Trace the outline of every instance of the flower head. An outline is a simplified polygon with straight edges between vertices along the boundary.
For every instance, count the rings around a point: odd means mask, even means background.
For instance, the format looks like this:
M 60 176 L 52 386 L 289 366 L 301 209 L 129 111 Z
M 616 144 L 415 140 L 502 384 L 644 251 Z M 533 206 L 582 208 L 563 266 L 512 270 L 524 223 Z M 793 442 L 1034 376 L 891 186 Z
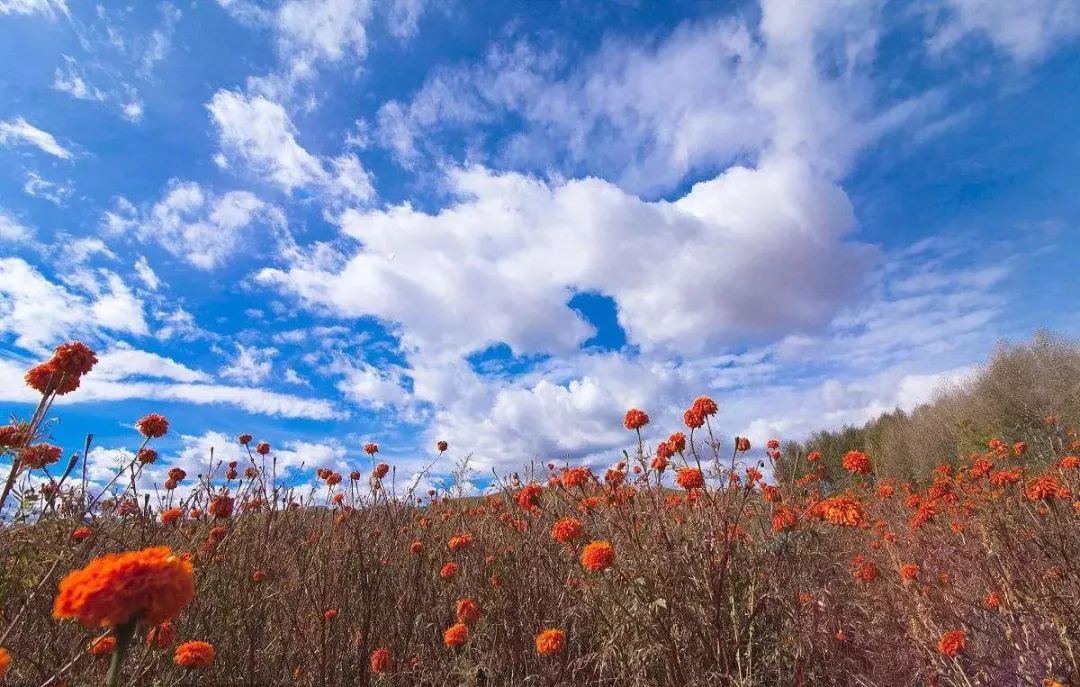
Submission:
M 744 437 L 736 437 L 735 443 L 736 445 L 736 450 L 739 452 L 745 452 L 750 450 L 751 444 L 748 438 Z
M 88 628 L 115 626 L 125 624 L 134 618 L 154 626 L 175 618 L 194 596 L 194 584 L 191 563 L 172 554 L 168 547 L 161 546 L 117 554 L 107 554 L 93 560 L 85 567 L 70 573 L 59 583 L 59 592 L 54 601 L 53 617 L 59 619 L 76 619 Z
M 62 453 L 62 448 L 46 443 L 40 443 L 28 447 L 22 450 L 20 454 L 20 462 L 21 466 L 27 469 L 41 469 L 58 461 Z
M 844 469 L 853 474 L 865 475 L 870 473 L 872 469 L 870 460 L 866 454 L 860 451 L 854 450 L 846 452 L 842 459 L 842 465 Z
M 540 497 L 543 492 L 543 487 L 538 484 L 528 484 L 518 493 L 516 499 L 519 506 L 524 509 L 528 509 L 538 505 Z
M 270 453 L 271 448 L 268 442 L 263 441 L 258 443 L 255 450 L 259 455 L 265 456 Z
M 88 646 L 88 650 L 91 655 L 100 657 L 104 656 L 108 656 L 114 653 L 116 646 L 116 639 L 111 635 L 102 635 L 91 640 Z
M 675 481 L 677 485 L 688 491 L 705 487 L 704 475 L 700 469 L 687 467 L 679 470 L 676 474 Z
M 80 526 L 73 531 L 71 535 L 72 540 L 79 542 L 83 541 L 93 535 L 93 531 L 88 526 Z
M 436 443 L 436 448 L 438 452 L 445 452 L 448 448 L 448 441 L 441 440 Z
M 213 664 L 216 652 L 212 644 L 204 641 L 190 641 L 179 644 L 174 655 L 174 662 L 179 666 L 189 668 L 206 668 Z
M 136 427 L 141 434 L 148 438 L 159 438 L 163 436 L 168 432 L 169 422 L 164 416 L 155 413 L 151 413 L 139 419 L 136 423 Z
M 613 565 L 615 553 L 613 546 L 607 541 L 599 540 L 591 542 L 584 547 L 580 556 L 580 561 L 583 568 L 588 571 L 593 572 L 602 572 Z
M 629 430 L 638 430 L 649 424 L 650 420 L 649 416 L 644 411 L 634 408 L 632 408 L 625 413 L 624 420 L 624 426 Z
M 439 576 L 444 580 L 451 580 L 458 574 L 458 565 L 452 562 L 448 562 L 440 569 Z
M 461 646 L 467 642 L 469 637 L 469 631 L 468 626 L 460 622 L 453 625 L 444 632 L 443 639 L 444 645 L 448 648 L 455 648 Z
M 154 648 L 163 649 L 171 645 L 175 638 L 176 633 L 172 622 L 165 622 L 150 629 L 146 637 L 146 644 Z
M 686 446 L 686 437 L 681 431 L 676 431 L 670 435 L 667 441 L 668 446 L 673 450 L 677 452 L 681 452 L 685 450 Z
M 372 456 L 379 452 L 379 446 L 375 443 L 371 443 L 369 442 L 364 445 L 363 449 L 365 453 Z
M 456 617 L 459 623 L 469 625 L 473 625 L 480 619 L 482 612 L 478 605 L 471 599 L 466 598 L 458 601 L 456 608 Z
M 557 629 L 545 629 L 536 637 L 535 644 L 537 653 L 542 656 L 548 656 L 565 651 L 566 643 L 565 633 L 561 630 Z
M 565 544 L 569 543 L 583 536 L 585 532 L 585 528 L 581 521 L 572 517 L 565 517 L 556 521 L 553 525 L 551 531 L 551 537 L 560 543 Z
M 943 634 L 939 641 L 938 646 L 939 652 L 944 655 L 950 657 L 954 657 L 962 653 L 966 647 L 967 633 L 962 630 L 952 630 Z
M 473 541 L 473 537 L 467 533 L 462 533 L 452 536 L 448 541 L 448 549 L 453 552 L 469 549 L 472 545 Z
M 157 451 L 151 448 L 145 447 L 138 451 L 136 458 L 140 464 L 146 465 L 147 464 L 152 464 L 157 461 L 158 455 Z
M 0 647 L 0 681 L 4 678 L 10 669 L 11 661 L 11 657 L 8 651 L 2 647 Z
M 238 436 L 238 443 L 245 446 L 249 445 L 253 438 L 252 434 L 245 433 Z
M 373 673 L 382 674 L 391 672 L 393 663 L 392 655 L 389 649 L 385 647 L 379 647 L 370 655 L 370 666 Z
M 380 463 L 375 466 L 373 473 L 373 477 L 376 479 L 381 479 L 387 475 L 390 469 L 389 465 L 385 463 Z
M 691 429 L 696 429 L 702 427 L 705 421 L 705 416 L 700 410 L 694 407 L 691 407 L 684 412 L 684 424 Z

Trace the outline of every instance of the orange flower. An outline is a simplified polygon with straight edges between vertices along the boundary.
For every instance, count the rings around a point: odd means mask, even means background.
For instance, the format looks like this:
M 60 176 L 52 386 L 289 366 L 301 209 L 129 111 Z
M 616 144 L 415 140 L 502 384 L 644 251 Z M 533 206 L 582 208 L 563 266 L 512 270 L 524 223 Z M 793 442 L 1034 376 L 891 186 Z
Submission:
M 902 581 L 909 581 L 917 579 L 919 573 L 919 569 L 917 565 L 912 563 L 902 563 L 899 568 L 899 574 Z
M 635 408 L 632 408 L 626 412 L 624 419 L 624 426 L 629 430 L 638 430 L 649 424 L 650 418 L 645 412 Z
M 150 629 L 147 634 L 146 641 L 147 645 L 156 648 L 163 649 L 168 647 L 175 640 L 175 628 L 171 622 L 166 622 Z
M 798 515 L 794 510 L 786 506 L 781 506 L 775 510 L 772 516 L 772 528 L 774 532 L 781 532 L 790 529 L 796 525 L 798 520 Z
M 72 540 L 81 542 L 90 537 L 93 533 L 89 527 L 85 526 L 80 526 L 73 531 L 71 535 Z
M 62 448 L 46 443 L 40 443 L 23 449 L 20 455 L 20 463 L 24 468 L 31 469 L 41 469 L 58 461 L 62 453 Z
M 451 580 L 458 574 L 458 567 L 456 563 L 448 562 L 441 569 L 439 575 L 443 580 Z
M 692 429 L 697 429 L 703 426 L 705 422 L 705 416 L 698 408 L 691 407 L 684 412 L 683 420 L 687 428 Z
M 592 474 L 590 469 L 586 467 L 576 467 L 572 468 L 564 468 L 562 472 L 561 478 L 563 486 L 567 488 L 572 488 L 578 486 L 582 486 L 590 482 L 592 478 Z
M 1001 597 L 999 593 L 995 592 L 991 592 L 983 599 L 983 606 L 988 610 L 995 610 L 999 608 L 1001 603 Z
M 864 515 L 861 503 L 855 498 L 847 494 L 843 494 L 838 496 L 827 498 L 814 505 L 809 512 L 814 516 L 838 526 L 856 527 L 862 523 Z
M 565 651 L 566 643 L 565 633 L 561 630 L 557 629 L 544 629 L 536 638 L 535 643 L 537 653 L 542 656 L 548 656 Z
M 366 443 L 363 448 L 366 454 L 373 456 L 378 453 L 379 449 L 378 445 L 374 443 Z
M 162 511 L 160 515 L 160 521 L 165 525 L 169 525 L 179 520 L 182 516 L 182 509 L 175 507 Z
M 373 673 L 382 674 L 391 672 L 393 663 L 392 655 L 389 649 L 385 647 L 379 647 L 370 655 L 370 665 Z
M 552 527 L 551 534 L 552 538 L 558 542 L 564 544 L 569 543 L 583 536 L 585 532 L 584 526 L 578 519 L 571 517 L 565 517 L 556 521 Z
M 776 450 L 780 448 L 780 440 L 773 438 L 768 440 L 766 444 L 766 448 L 770 450 Z
M 189 641 L 181 644 L 177 647 L 174 657 L 174 662 L 179 666 L 189 668 L 207 668 L 213 663 L 216 653 L 212 644 L 204 641 Z
M 1056 498 L 1071 498 L 1071 492 L 1050 476 L 1043 475 L 1035 478 L 1028 483 L 1024 492 L 1031 501 L 1044 501 Z
M 325 621 L 331 621 L 335 619 L 338 614 L 338 610 L 334 608 L 329 609 L 325 610 L 323 616 Z
M 266 573 L 263 571 L 258 569 L 253 572 L 252 577 L 253 582 L 257 584 L 262 582 L 266 577 Z
M 745 452 L 750 450 L 751 444 L 748 438 L 744 437 L 736 437 L 735 443 L 737 451 L 741 452 Z
M 681 452 L 685 450 L 686 446 L 686 437 L 682 432 L 678 431 L 672 433 L 666 443 L 667 443 L 670 448 L 677 452 Z
M 675 481 L 679 486 L 688 491 L 695 489 L 703 488 L 705 484 L 704 477 L 701 470 L 697 468 L 688 468 L 677 470 Z
M 158 454 L 156 450 L 149 448 L 143 448 L 138 451 L 136 457 L 139 463 L 144 465 L 149 464 L 153 464 L 158 459 Z
M 389 473 L 390 467 L 387 463 L 378 463 L 373 470 L 373 477 L 376 479 L 382 479 Z
M 150 625 L 157 625 L 175 618 L 194 596 L 194 585 L 191 563 L 172 554 L 168 547 L 153 547 L 138 551 L 104 555 L 92 561 L 82 569 L 70 573 L 59 583 L 59 592 L 54 602 L 53 617 L 77 619 L 87 628 L 115 626 L 122 625 L 136 618 Z
M 444 645 L 448 648 L 455 648 L 467 643 L 469 636 L 469 631 L 468 626 L 460 622 L 451 626 L 444 632 L 443 639 Z
M 0 649 L 0 681 L 4 678 L 10 669 L 11 659 L 9 652 L 1 646 Z
M 602 572 L 613 565 L 615 553 L 613 547 L 609 542 L 600 540 L 591 542 L 584 547 L 580 556 L 580 561 L 584 569 L 591 572 Z
M 870 473 L 872 470 L 871 462 L 866 454 L 860 451 L 852 450 L 846 453 L 842 459 L 842 465 L 844 469 L 853 474 L 865 475 Z
M 256 453 L 264 456 L 270 453 L 271 447 L 268 442 L 262 441 L 264 442 L 259 442 L 256 446 Z
M 116 645 L 116 639 L 110 635 L 105 635 L 94 638 L 89 644 L 88 650 L 92 655 L 100 657 L 110 655 L 115 651 Z
M 438 452 L 445 452 L 448 448 L 448 441 L 441 440 L 436 443 L 436 448 Z
M 860 555 L 855 558 L 853 570 L 853 577 L 860 582 L 868 583 L 874 581 L 877 577 L 878 571 L 875 565 L 871 562 L 867 561 Z
M 409 549 L 412 554 L 417 555 L 421 554 L 424 550 L 424 546 L 422 542 L 418 541 L 413 541 L 409 548 Z
M 148 438 L 159 438 L 165 435 L 168 431 L 169 423 L 165 417 L 159 414 L 151 413 L 139 419 L 136 423 L 136 427 L 141 434 Z
M 518 494 L 516 498 L 519 508 L 528 509 L 538 505 L 540 496 L 543 492 L 543 488 L 538 484 L 527 484 Z
M 950 657 L 955 657 L 962 653 L 966 647 L 967 633 L 962 630 L 953 630 L 943 634 L 939 641 L 938 646 L 939 652 L 944 655 Z
M 232 515 L 234 504 L 234 499 L 228 496 L 221 495 L 212 499 L 209 504 L 208 509 L 209 514 L 219 519 L 224 519 L 228 518 Z
M 1062 457 L 1059 463 L 1060 467 L 1064 469 L 1075 469 L 1080 467 L 1080 457 L 1073 455 L 1067 455 Z
M 816 462 L 820 460 L 822 456 L 821 451 L 810 451 L 807 455 L 807 461 L 813 463 L 811 462 Z
M 704 416 L 710 416 L 715 415 L 718 411 L 718 406 L 714 400 L 706 396 L 699 396 L 692 404 L 692 408 Z
M 473 600 L 466 598 L 458 601 L 456 608 L 456 617 L 459 623 L 469 625 L 473 625 L 479 620 L 482 613 L 480 608 Z
M 462 533 L 451 537 L 448 542 L 448 549 L 453 552 L 469 549 L 473 543 L 473 538 L 470 534 Z

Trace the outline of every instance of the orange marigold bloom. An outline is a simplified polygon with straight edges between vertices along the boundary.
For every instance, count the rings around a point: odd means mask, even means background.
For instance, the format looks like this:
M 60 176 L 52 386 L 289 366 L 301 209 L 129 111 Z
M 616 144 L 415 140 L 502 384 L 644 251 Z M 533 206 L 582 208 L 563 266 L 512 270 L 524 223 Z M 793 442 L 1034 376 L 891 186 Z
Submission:
M 955 657 L 962 653 L 966 648 L 967 634 L 964 630 L 953 630 L 943 634 L 939 641 L 938 646 L 939 652 L 944 655 L 950 657 Z
M 1025 491 L 1026 496 L 1033 501 L 1044 501 L 1056 498 L 1071 498 L 1071 492 L 1050 476 L 1043 475 L 1035 478 L 1027 484 Z
M 136 423 L 136 427 L 141 434 L 148 438 L 159 438 L 163 436 L 168 432 L 169 422 L 164 416 L 154 413 L 150 413 L 140 419 Z
M 169 470 L 167 474 L 168 479 L 177 482 L 181 481 L 187 477 L 187 472 L 181 468 L 175 467 Z
M 245 433 L 238 436 L 238 443 L 245 446 L 249 445 L 253 438 L 252 434 Z
M 448 648 L 455 648 L 463 645 L 468 641 L 469 635 L 469 630 L 468 626 L 460 622 L 451 626 L 444 632 L 443 639 L 444 645 Z
M 792 508 L 785 506 L 781 506 L 773 512 L 771 521 L 773 532 L 781 532 L 790 529 L 796 525 L 798 520 L 798 515 Z
M 219 495 L 211 500 L 208 507 L 209 514 L 218 519 L 225 519 L 232 516 L 234 505 L 234 498 L 223 495 Z
M 995 610 L 999 608 L 1001 603 L 1001 597 L 999 593 L 995 592 L 990 592 L 983 600 L 983 606 L 989 610 Z
M 55 463 L 60 459 L 62 452 L 62 448 L 46 443 L 40 443 L 28 447 L 22 450 L 20 454 L 20 462 L 21 466 L 27 469 L 41 469 L 47 466 Z
M 469 549 L 473 543 L 473 537 L 467 533 L 461 533 L 451 537 L 448 542 L 448 550 L 455 552 Z
M 366 454 L 374 456 L 379 450 L 378 444 L 374 443 L 369 442 L 364 445 L 363 449 Z
M 174 662 L 179 666 L 189 668 L 207 668 L 213 663 L 216 653 L 212 644 L 204 641 L 189 641 L 181 644 L 177 647 L 174 656 Z
M 684 412 L 683 418 L 685 426 L 690 429 L 697 429 L 703 426 L 705 422 L 705 416 L 697 408 L 691 407 Z
M 264 456 L 270 453 L 271 447 L 268 442 L 263 441 L 258 443 L 255 450 L 257 453 Z
M 655 454 L 657 459 L 667 460 L 674 456 L 675 452 L 674 448 L 670 444 L 669 442 L 661 442 L 656 446 Z
M 338 610 L 334 608 L 330 608 L 325 610 L 323 616 L 325 621 L 331 621 L 335 619 L 338 614 Z
M 890 482 L 880 483 L 877 489 L 877 495 L 881 498 L 891 498 L 895 492 L 895 486 Z
M 583 536 L 585 532 L 585 528 L 581 521 L 572 517 L 565 517 L 556 521 L 553 525 L 551 531 L 551 535 L 553 539 L 560 543 L 565 544 L 569 543 Z
M 821 451 L 810 451 L 807 455 L 807 461 L 813 463 L 811 462 L 816 462 L 820 460 L 822 456 Z
M 592 478 L 592 474 L 590 469 L 586 467 L 575 467 L 573 468 L 563 468 L 561 476 L 562 484 L 567 488 L 571 488 L 588 484 Z
M 142 448 L 137 452 L 136 458 L 140 464 L 151 464 L 157 461 L 158 455 L 157 451 L 151 448 Z
M 90 527 L 84 526 L 80 526 L 73 531 L 71 537 L 75 541 L 82 541 L 90 537 L 93 533 Z
M 1060 467 L 1067 469 L 1075 469 L 1080 467 L 1080 457 L 1073 455 L 1067 455 L 1062 457 L 1059 463 Z
M 528 484 L 518 494 L 516 498 L 519 508 L 528 509 L 538 505 L 540 496 L 543 492 L 543 487 L 538 484 Z
M 389 473 L 390 467 L 387 463 L 378 463 L 373 470 L 373 477 L 376 479 L 381 479 Z
M 559 629 L 545 629 L 536 637 L 535 644 L 537 653 L 542 656 L 548 656 L 560 653 L 565 650 L 566 644 L 565 633 Z
M 175 628 L 171 622 L 165 622 L 150 629 L 147 634 L 146 641 L 147 645 L 156 648 L 163 649 L 171 645 L 175 638 Z
M 810 514 L 835 525 L 853 527 L 859 526 L 863 522 L 864 512 L 861 503 L 855 498 L 847 494 L 843 494 L 822 500 L 814 505 L 810 510 Z
M 688 491 L 703 488 L 705 484 L 704 476 L 700 469 L 687 467 L 677 471 L 675 481 L 677 485 Z
M 873 581 L 877 578 L 878 572 L 876 565 L 871 562 L 867 561 L 860 555 L 856 557 L 853 569 L 853 577 L 860 582 L 868 583 Z
M 104 635 L 95 638 L 91 640 L 88 646 L 88 651 L 95 656 L 109 656 L 115 651 L 116 643 L 115 637 L 108 635 Z
M 439 576 L 445 580 L 451 580 L 458 574 L 458 565 L 452 562 L 448 562 L 440 569 Z
M 96 354 L 84 344 L 78 341 L 73 341 L 57 346 L 50 362 L 56 370 L 68 375 L 79 376 L 89 373 L 98 361 Z
M 844 469 L 853 474 L 865 475 L 870 473 L 872 469 L 870 460 L 866 454 L 860 451 L 852 450 L 846 453 L 842 459 L 842 465 Z
M 714 400 L 706 396 L 700 396 L 692 403 L 692 407 L 704 416 L 710 416 L 715 415 L 718 411 L 718 406 Z
M 418 555 L 422 553 L 424 549 L 423 543 L 419 541 L 413 541 L 409 548 L 411 554 Z
M 0 681 L 4 678 L 10 669 L 11 659 L 9 652 L 1 646 L 0 649 Z
M 735 443 L 737 451 L 741 452 L 745 452 L 750 450 L 751 444 L 748 438 L 744 437 L 736 437 Z
M 379 647 L 370 655 L 370 666 L 373 673 L 380 674 L 388 673 L 392 671 L 393 660 L 391 652 L 387 647 Z
M 649 424 L 650 418 L 645 412 L 635 408 L 632 408 L 626 412 L 624 419 L 624 426 L 629 430 L 638 430 Z
M 456 608 L 456 617 L 459 623 L 463 623 L 467 625 L 473 625 L 481 618 L 481 610 L 477 604 L 471 599 L 466 598 L 458 601 Z
M 667 441 L 668 445 L 674 450 L 678 452 L 684 451 L 686 447 L 686 438 L 684 434 L 678 430 L 672 433 Z
M 780 448 L 780 440 L 773 438 L 768 440 L 766 444 L 766 448 L 770 450 L 776 450 Z
M 599 540 L 591 542 L 585 546 L 580 555 L 580 562 L 584 569 L 591 572 L 602 572 L 613 565 L 615 553 L 613 546 L 607 541 Z
M 1024 455 L 1027 451 L 1028 446 L 1025 442 L 1021 441 L 1016 441 L 1013 446 L 1013 452 L 1015 456 L 1019 457 Z
M 163 524 L 168 525 L 174 523 L 182 517 L 182 510 L 176 506 L 162 511 L 160 515 L 160 520 Z
M 909 581 L 917 579 L 919 573 L 919 569 L 918 565 L 911 563 L 902 563 L 899 568 L 899 576 L 904 581 Z
M 650 467 L 657 472 L 662 472 L 666 470 L 669 465 L 669 460 L 665 457 L 661 455 L 657 455 L 651 462 Z
M 117 554 L 107 554 L 93 560 L 84 568 L 69 573 L 59 584 L 59 592 L 54 601 L 53 617 L 59 619 L 69 618 L 78 620 L 87 628 L 105 627 L 122 625 L 136 618 L 150 625 L 157 625 L 175 618 L 194 596 L 194 585 L 191 563 L 172 554 L 168 547 L 161 546 Z
M 444 452 L 448 450 L 448 441 L 441 440 L 436 443 L 436 449 L 440 452 Z
M 10 424 L 0 428 L 0 448 L 11 448 L 20 446 L 30 439 L 30 435 L 29 428 L 24 424 Z

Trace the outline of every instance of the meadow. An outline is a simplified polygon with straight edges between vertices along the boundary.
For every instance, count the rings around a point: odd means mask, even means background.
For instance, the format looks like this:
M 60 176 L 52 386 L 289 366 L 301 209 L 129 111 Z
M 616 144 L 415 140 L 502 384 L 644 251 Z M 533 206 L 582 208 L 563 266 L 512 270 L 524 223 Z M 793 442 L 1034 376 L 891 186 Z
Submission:
M 1040 336 L 1030 344 L 1003 348 L 965 383 L 911 413 L 893 412 L 862 427 L 757 445 L 715 427 L 718 404 L 707 396 L 689 400 L 682 427 L 656 427 L 644 409 L 626 410 L 626 449 L 609 469 L 540 461 L 498 481 L 489 495 L 465 499 L 438 492 L 397 493 L 394 467 L 380 461 L 378 445 L 356 446 L 356 469 L 346 475 L 321 467 L 300 487 L 280 479 L 270 442 L 237 432 L 247 458 L 235 464 L 208 460 L 201 474 L 173 474 L 149 493 L 138 488 L 138 471 L 159 459 L 153 443 L 169 431 L 168 419 L 152 413 L 134 422 L 135 457 L 104 491 L 90 488 L 75 450 L 52 446 L 43 434 L 56 395 L 74 393 L 97 359 L 87 346 L 73 341 L 27 373 L 27 383 L 43 395 L 35 414 L 0 428 L 0 446 L 12 464 L 0 500 L 0 685 L 300 685 L 314 687 L 354 685 L 672 685 L 1028 685 L 1034 687 L 1080 686 L 1080 536 L 1079 353 L 1074 345 Z M 433 462 L 449 446 L 432 446 Z

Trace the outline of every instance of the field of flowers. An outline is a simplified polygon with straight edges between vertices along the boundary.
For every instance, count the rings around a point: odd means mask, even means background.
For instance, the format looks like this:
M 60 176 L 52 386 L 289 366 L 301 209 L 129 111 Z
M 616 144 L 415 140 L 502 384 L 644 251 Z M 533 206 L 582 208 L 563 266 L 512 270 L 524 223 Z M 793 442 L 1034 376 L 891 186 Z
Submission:
M 626 411 L 627 447 L 622 461 L 599 474 L 580 466 L 538 464 L 483 498 L 453 499 L 440 493 L 394 494 L 374 443 L 349 475 L 321 468 L 303 490 L 279 482 L 272 445 L 244 433 L 237 438 L 248 458 L 241 463 L 208 463 L 200 475 L 176 470 L 151 494 L 137 488 L 139 470 L 158 459 L 152 442 L 169 432 L 168 419 L 152 413 L 135 422 L 142 444 L 105 493 L 88 488 L 77 461 L 39 435 L 55 396 L 74 392 L 97 359 L 86 346 L 73 341 L 25 376 L 43 398 L 33 417 L 0 428 L 0 448 L 11 461 L 0 502 L 0 684 L 9 685 L 672 685 L 1080 685 L 1080 535 L 1080 438 L 1053 414 L 984 438 L 980 451 L 941 456 L 941 465 L 912 481 L 880 476 L 878 458 L 855 448 L 835 457 L 769 442 L 761 448 L 742 438 L 719 441 L 714 400 L 700 396 L 685 412 L 683 428 L 657 428 L 642 409 Z M 843 469 L 843 481 L 825 474 L 829 461 Z

